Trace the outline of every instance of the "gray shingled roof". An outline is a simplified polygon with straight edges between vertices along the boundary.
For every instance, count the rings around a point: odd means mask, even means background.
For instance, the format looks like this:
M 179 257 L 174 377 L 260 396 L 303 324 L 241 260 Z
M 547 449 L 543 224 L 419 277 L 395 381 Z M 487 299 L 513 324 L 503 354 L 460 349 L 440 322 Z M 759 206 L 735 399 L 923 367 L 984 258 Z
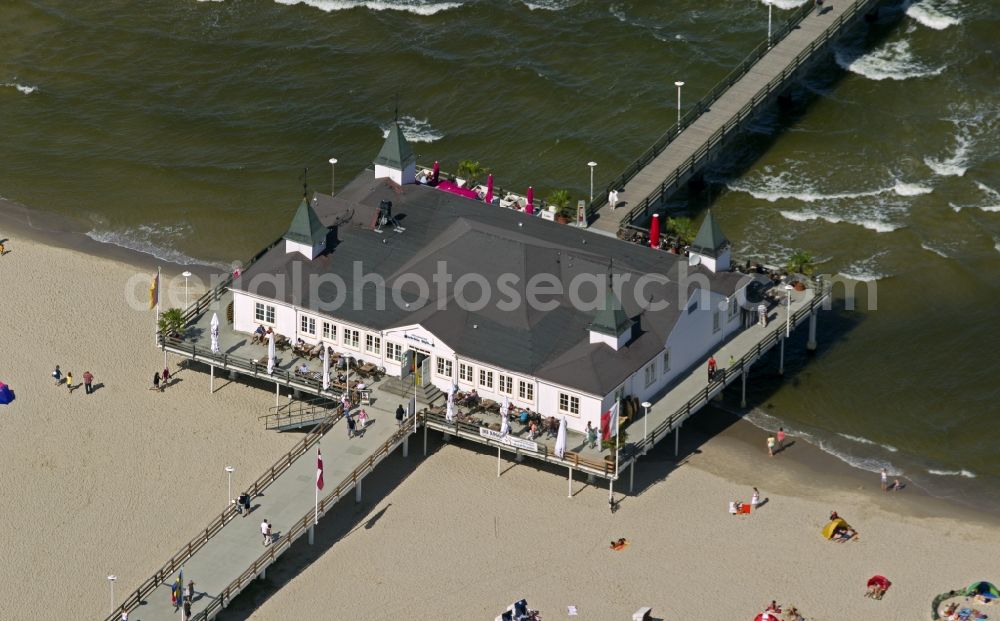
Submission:
M 633 324 L 624 311 L 620 302 L 615 295 L 612 289 L 609 287 L 605 297 L 605 303 L 603 308 L 599 309 L 589 327 L 589 330 L 603 334 L 615 337 L 619 336 Z
M 305 198 L 303 198 L 283 239 L 294 241 L 313 246 L 325 241 L 328 233 L 328 227 L 324 226 L 313 208 Z
M 238 287 L 379 331 L 418 323 L 464 357 L 603 397 L 660 353 L 695 284 L 676 285 L 682 269 L 707 280 L 712 290 L 728 296 L 745 284 L 740 273 L 713 274 L 701 266 L 689 267 L 684 257 L 580 230 L 507 209 L 496 208 L 422 185 L 396 186 L 365 171 L 334 197 L 316 194 L 315 210 L 322 222 L 332 228 L 327 252 L 309 262 L 276 246 L 245 271 Z M 439 292 L 434 279 L 440 261 L 445 261 L 453 283 L 466 274 L 477 274 L 496 284 L 503 275 L 517 278 L 509 293 L 525 301 L 529 280 L 540 274 L 552 274 L 567 291 L 570 280 L 583 274 L 603 281 L 580 287 L 580 298 L 595 302 L 593 311 L 575 308 L 567 295 L 544 297 L 554 302 L 552 309 L 531 308 L 529 304 L 490 304 L 479 310 L 464 310 L 456 303 L 453 285 Z M 603 343 L 590 344 L 588 330 L 596 323 L 620 326 L 623 317 L 633 325 L 633 338 L 617 351 Z M 609 264 L 613 258 L 613 274 L 631 276 L 620 289 L 621 309 L 610 313 L 609 321 L 601 320 Z M 371 227 L 380 200 L 393 201 L 393 211 L 406 231 L 398 234 L 389 226 L 379 235 Z M 369 284 L 353 292 L 354 267 L 357 262 L 365 274 L 380 274 L 385 284 Z M 649 284 L 639 297 L 634 285 L 639 276 L 651 273 L 664 274 L 672 284 Z M 402 275 L 417 275 L 430 285 L 428 303 L 418 306 L 416 287 Z M 644 311 L 649 300 L 670 303 L 664 311 Z M 474 302 L 479 296 L 479 286 L 469 285 L 464 297 Z M 494 300 L 509 300 L 508 292 L 493 286 Z M 412 304 L 409 309 L 393 303 L 394 295 Z M 314 276 L 322 282 L 314 292 L 307 285 Z M 345 304 L 331 309 L 331 302 L 344 295 Z M 334 281 L 337 277 L 346 283 L 346 293 Z M 293 279 L 297 271 L 301 275 L 298 287 Z M 378 306 L 379 296 L 387 302 Z
M 710 209 L 708 209 L 705 217 L 700 227 L 697 235 L 691 246 L 691 250 L 706 256 L 717 257 L 721 250 L 729 244 L 729 242 L 722 232 Z
M 381 165 L 398 170 L 403 170 L 407 165 L 416 161 L 416 158 L 411 149 L 401 129 L 395 120 L 390 126 L 388 135 L 378 155 L 373 162 L 377 165 Z

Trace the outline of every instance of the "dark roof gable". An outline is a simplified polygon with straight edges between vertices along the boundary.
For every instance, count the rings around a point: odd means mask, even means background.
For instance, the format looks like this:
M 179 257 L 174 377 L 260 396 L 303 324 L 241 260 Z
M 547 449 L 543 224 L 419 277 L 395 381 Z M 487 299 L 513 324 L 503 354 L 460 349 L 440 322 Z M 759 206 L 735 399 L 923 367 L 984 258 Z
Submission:
M 322 224 L 315 211 L 304 197 L 292 220 L 290 227 L 284 235 L 284 239 L 309 245 L 314 246 L 325 242 L 328 232 L 328 228 Z
M 390 126 L 388 135 L 378 155 L 374 160 L 374 164 L 384 166 L 398 170 L 403 170 L 408 164 L 415 163 L 416 159 L 401 129 L 395 120 Z

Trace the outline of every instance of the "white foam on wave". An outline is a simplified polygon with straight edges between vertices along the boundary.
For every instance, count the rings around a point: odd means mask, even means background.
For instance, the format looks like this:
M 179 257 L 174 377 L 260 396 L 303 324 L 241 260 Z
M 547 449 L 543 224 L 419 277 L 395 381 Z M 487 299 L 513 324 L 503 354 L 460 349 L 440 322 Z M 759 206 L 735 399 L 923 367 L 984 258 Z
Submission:
M 772 5 L 777 8 L 784 10 L 787 10 L 797 8 L 805 4 L 808 0 L 761 0 L 762 4 L 767 5 Z
M 444 134 L 432 127 L 428 119 L 418 119 L 412 116 L 405 115 L 399 118 L 398 122 L 407 141 L 429 143 L 439 140 L 444 137 Z M 387 138 L 389 134 L 389 127 L 382 126 L 382 132 L 383 138 Z
M 937 30 L 943 30 L 951 26 L 957 25 L 961 23 L 963 19 L 945 13 L 941 9 L 928 0 L 912 3 L 905 9 L 905 14 L 925 26 Z
M 857 225 L 879 233 L 885 233 L 890 232 L 904 228 L 905 225 L 886 222 L 878 220 L 863 218 L 850 218 L 809 210 L 797 212 L 793 212 L 785 210 L 780 210 L 780 215 L 790 220 L 802 222 L 817 220 L 822 220 L 832 224 L 844 223 Z
M 526 0 L 522 0 L 523 4 L 532 11 L 541 10 L 554 11 L 558 11 L 566 9 L 572 4 L 573 0 L 536 0 L 532 1 Z
M 931 193 L 933 188 L 923 185 L 915 183 L 908 183 L 897 180 L 892 189 L 898 196 L 917 196 Z
M 974 141 L 963 128 L 956 137 L 956 145 L 954 153 L 943 159 L 928 156 L 923 159 L 924 163 L 939 176 L 963 176 L 969 167 L 969 155 Z
M 365 8 L 372 11 L 396 11 L 407 12 L 423 16 L 427 16 L 462 6 L 463 2 L 438 2 L 431 0 L 275 0 L 278 4 L 291 5 L 302 4 L 328 12 Z
M 21 84 L 15 81 L 10 82 L 6 82 L 2 84 L 3 87 L 7 87 L 14 88 L 18 91 L 25 95 L 29 95 L 37 91 L 39 87 L 35 86 Z
M 142 225 L 121 231 L 103 230 L 92 230 L 85 234 L 95 241 L 116 246 L 149 255 L 161 260 L 181 265 L 202 265 L 224 269 L 230 267 L 224 264 L 208 262 L 197 259 L 183 253 L 167 245 L 170 240 L 182 238 L 190 232 L 190 227 L 183 225 L 171 225 L 158 227 L 149 225 Z
M 881 444 L 860 436 L 855 436 L 838 432 L 838 435 L 846 439 L 862 444 L 878 446 L 890 452 L 898 452 L 897 448 L 891 445 L 885 444 Z
M 835 447 L 832 443 L 800 429 L 795 429 L 777 418 L 755 409 L 744 415 L 745 420 L 766 431 L 773 432 L 783 426 L 787 435 L 796 438 L 800 438 L 853 467 L 870 472 L 877 473 L 884 467 L 890 476 L 901 476 L 905 473 L 889 461 L 871 456 L 860 456 L 851 454 Z
M 869 53 L 861 53 L 857 48 L 836 48 L 834 54 L 837 64 L 844 69 L 876 81 L 889 79 L 902 80 L 940 75 L 945 69 L 945 65 L 935 68 L 931 68 L 915 59 L 910 50 L 910 45 L 908 41 L 903 40 L 890 43 Z
M 864 259 L 856 260 L 841 270 L 838 274 L 845 278 L 862 282 L 873 282 L 890 277 L 891 275 L 884 272 L 879 269 L 879 258 L 887 254 L 887 251 L 882 251 Z
M 939 249 L 929 245 L 925 242 L 920 243 L 921 248 L 934 253 L 941 257 L 946 259 L 951 257 L 946 253 Z
M 950 470 L 928 469 L 927 472 L 934 475 L 941 476 L 961 476 L 967 478 L 976 478 L 976 474 L 966 469 L 954 470 Z

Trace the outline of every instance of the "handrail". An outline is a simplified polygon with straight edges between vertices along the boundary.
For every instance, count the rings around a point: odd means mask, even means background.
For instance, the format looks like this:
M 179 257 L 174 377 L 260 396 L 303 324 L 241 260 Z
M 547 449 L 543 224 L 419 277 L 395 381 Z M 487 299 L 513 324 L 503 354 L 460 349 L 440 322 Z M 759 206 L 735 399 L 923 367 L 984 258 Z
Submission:
M 296 425 L 303 425 L 310 422 L 325 420 L 330 417 L 334 417 L 334 422 L 342 417 L 342 407 L 335 403 L 329 407 L 315 404 L 300 408 L 297 412 L 285 414 L 277 413 L 270 413 L 257 418 L 264 419 L 266 430 L 276 429 Z
M 740 79 L 773 47 L 785 38 L 813 9 L 813 3 L 808 1 L 797 8 L 786 22 L 773 31 L 770 40 L 766 40 L 755 47 L 740 64 L 726 75 L 682 116 L 679 122 L 675 124 L 656 140 L 653 145 L 649 148 L 620 175 L 613 181 L 607 185 L 603 193 L 599 193 L 587 207 L 588 218 L 607 202 L 607 193 L 613 189 L 622 187 L 638 174 L 640 170 L 661 153 L 681 132 L 692 124 L 727 90 Z
M 556 462 L 567 462 L 575 467 L 582 465 L 596 471 L 601 471 L 605 477 L 613 475 L 614 466 L 606 461 L 593 461 L 583 457 L 578 453 L 567 450 L 562 458 L 557 457 L 554 453 L 550 452 L 546 445 L 540 444 L 541 450 L 533 451 L 526 449 L 519 449 L 520 453 L 544 460 Z M 426 424 L 428 420 L 451 427 L 458 431 L 464 431 L 473 435 L 478 435 L 480 426 L 457 421 L 447 421 L 444 415 L 430 412 L 425 410 L 422 414 Z M 498 443 L 488 441 L 487 439 L 486 444 L 494 446 Z
M 642 215 L 648 216 L 650 207 L 659 203 L 667 190 L 675 186 L 683 175 L 693 170 L 719 146 L 723 138 L 734 130 L 753 113 L 756 107 L 772 93 L 780 88 L 788 78 L 811 58 L 814 52 L 834 37 L 844 24 L 859 12 L 866 9 L 878 0 L 862 0 L 849 8 L 835 19 L 817 38 L 810 42 L 780 74 L 771 80 L 756 93 L 748 104 L 744 105 L 725 125 L 714 132 L 702 147 L 680 165 L 651 193 L 631 209 L 622 221 L 623 225 L 634 222 Z M 634 170 L 626 180 L 624 174 L 608 186 L 608 191 L 614 187 L 621 187 L 644 166 L 661 153 L 677 134 L 688 126 L 683 117 L 680 131 L 675 128 L 673 137 L 664 142 L 664 138 L 671 134 L 670 130 L 625 173 Z M 726 90 L 749 71 L 749 66 L 731 82 L 726 83 L 745 66 L 746 60 L 742 65 L 732 72 L 689 112 L 699 116 L 709 107 L 703 102 L 713 96 L 712 103 L 723 93 L 715 91 L 724 85 Z M 808 2 L 799 8 L 800 15 L 786 32 L 783 27 L 780 40 L 812 10 L 812 2 Z M 598 195 L 588 208 L 588 217 L 606 202 L 606 193 Z M 663 148 L 655 150 L 660 141 Z M 750 55 L 759 52 L 760 45 Z M 760 59 L 762 54 L 752 62 Z
M 633 456 L 644 452 L 648 443 L 650 448 L 655 445 L 657 437 L 663 438 L 674 429 L 677 423 L 681 422 L 702 404 L 709 402 L 716 391 L 725 388 L 730 380 L 746 372 L 747 367 L 759 358 L 764 350 L 781 339 L 781 333 L 786 330 L 786 326 L 780 324 L 763 339 L 757 343 L 753 350 L 736 361 L 740 373 L 732 374 L 731 368 L 717 370 L 717 377 L 664 421 L 655 427 L 649 435 L 633 443 Z M 822 289 L 811 299 L 809 304 L 792 314 L 788 324 L 795 328 L 805 316 L 814 312 L 821 306 L 830 292 L 828 285 L 823 285 Z
M 220 515 L 212 520 L 207 527 L 184 546 L 134 592 L 130 595 L 106 617 L 106 621 L 119 621 L 123 612 L 130 612 L 135 608 L 156 588 L 167 580 L 189 559 L 226 525 L 236 514 L 235 506 L 230 503 Z M 332 416 L 319 424 L 301 441 L 297 443 L 287 454 L 280 458 L 245 491 L 252 496 L 257 496 L 262 492 L 300 456 L 314 446 L 342 414 L 336 418 Z
M 276 560 L 281 553 L 288 548 L 313 525 L 316 509 L 307 512 L 301 519 L 297 520 L 279 540 L 270 545 L 268 550 L 255 560 L 253 564 L 228 585 L 219 595 L 211 600 L 205 609 L 196 614 L 193 618 L 197 621 L 204 621 L 223 607 L 265 568 Z M 405 418 L 397 431 L 368 457 L 365 461 L 344 478 L 334 489 L 318 502 L 318 512 L 323 515 L 329 507 L 334 504 L 369 471 L 373 470 L 381 458 L 389 454 L 395 445 L 413 430 L 415 414 Z

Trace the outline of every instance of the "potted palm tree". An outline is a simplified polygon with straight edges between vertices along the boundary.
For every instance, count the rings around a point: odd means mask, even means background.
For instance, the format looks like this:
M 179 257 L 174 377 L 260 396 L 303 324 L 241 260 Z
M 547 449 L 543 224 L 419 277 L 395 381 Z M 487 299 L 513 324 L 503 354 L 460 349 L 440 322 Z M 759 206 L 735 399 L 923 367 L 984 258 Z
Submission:
M 786 267 L 787 271 L 792 274 L 799 274 L 807 277 L 813 273 L 815 265 L 813 256 L 807 252 L 803 251 L 797 251 L 790 257 Z M 799 280 L 795 280 L 793 285 L 797 291 L 801 291 L 805 289 L 805 284 Z
M 459 164 L 456 172 L 457 176 L 466 180 L 465 187 L 470 188 L 475 185 L 477 180 L 488 173 L 488 169 L 482 166 L 479 161 L 467 160 L 462 160 Z
M 570 208 L 571 198 L 568 190 L 563 189 L 554 191 L 550 194 L 547 200 L 548 204 L 555 208 L 556 216 L 556 221 L 562 224 L 567 224 L 575 215 Z
M 185 328 L 185 321 L 181 309 L 177 308 L 172 308 L 163 312 L 160 317 L 158 323 L 158 329 L 162 335 L 172 337 L 183 338 L 183 332 Z
M 681 246 L 688 245 L 693 241 L 697 233 L 694 223 L 690 218 L 684 217 L 668 218 L 668 229 L 672 235 L 678 238 L 678 242 Z

